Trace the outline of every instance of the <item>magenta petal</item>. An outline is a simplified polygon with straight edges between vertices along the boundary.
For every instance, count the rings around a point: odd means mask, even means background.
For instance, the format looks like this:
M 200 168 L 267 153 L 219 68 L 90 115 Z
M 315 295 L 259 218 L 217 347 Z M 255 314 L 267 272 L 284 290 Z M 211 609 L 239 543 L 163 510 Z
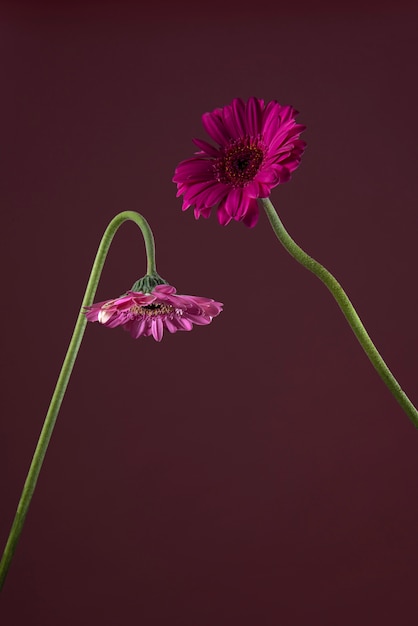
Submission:
M 194 181 L 204 181 L 213 178 L 213 170 L 210 160 L 195 158 L 179 164 L 172 181 L 178 183 Z
M 282 124 L 284 124 L 293 118 L 295 112 L 293 108 L 289 105 L 284 105 L 286 106 L 281 106 L 279 114 Z
M 289 181 L 291 177 L 291 173 L 290 168 L 286 167 L 281 167 L 280 171 L 278 172 L 279 178 L 279 183 L 282 184 Z
M 252 228 L 257 224 L 259 217 L 259 210 L 257 201 L 252 199 L 249 204 L 248 208 L 242 220 L 243 223 L 248 227 Z
M 221 311 L 223 306 L 222 304 L 209 299 L 195 296 L 193 296 L 192 299 L 204 313 L 206 316 L 213 317 L 217 316 Z
M 228 190 L 223 190 L 219 184 L 215 184 L 207 187 L 206 189 L 195 197 L 194 202 L 196 208 L 201 209 L 206 209 L 211 208 L 221 200 L 227 194 Z
M 176 289 L 172 286 L 167 284 L 162 284 L 156 286 L 153 291 L 153 294 L 164 294 L 171 295 L 176 293 Z
M 208 219 L 210 216 L 212 206 L 208 208 L 203 208 L 201 209 L 195 208 L 194 211 L 195 218 L 198 219 L 201 217 L 205 218 L 203 219 Z
M 195 204 L 196 208 L 199 209 L 207 208 L 208 202 L 207 203 L 208 194 L 212 191 L 215 183 L 211 182 L 204 185 L 196 186 L 191 187 L 187 194 L 187 199 L 191 204 Z
M 261 116 L 260 103 L 263 101 L 260 101 L 256 98 L 253 97 L 248 100 L 246 111 L 249 134 L 253 136 L 257 136 L 261 130 L 260 126 L 261 124 Z
M 246 132 L 247 132 L 245 120 L 245 104 L 243 100 L 239 98 L 233 99 L 233 101 L 231 106 L 235 116 L 236 122 L 237 127 L 239 128 L 240 136 L 245 136 Z
M 134 339 L 138 338 L 143 335 L 147 326 L 147 320 L 148 319 L 144 318 L 135 322 L 135 324 L 132 324 L 131 333 Z
M 228 106 L 224 108 L 223 114 L 224 124 L 230 135 L 233 139 L 238 139 L 242 134 L 242 129 L 241 125 L 238 120 L 232 107 Z
M 181 329 L 188 331 L 192 330 L 193 326 L 192 322 L 183 316 L 177 318 L 177 321 Z
M 259 198 L 265 198 L 269 197 L 271 189 L 271 185 L 264 183 L 259 183 Z
M 220 183 L 218 183 L 211 188 L 207 190 L 206 197 L 206 203 L 208 207 L 212 207 L 223 199 L 227 195 L 229 190 L 228 186 Z
M 194 143 L 204 151 L 202 152 L 204 152 L 211 157 L 218 158 L 220 155 L 219 150 L 218 150 L 210 144 L 207 142 L 203 140 L 195 138 L 192 139 L 193 143 Z
M 273 168 L 270 168 L 258 173 L 256 178 L 257 182 L 266 183 L 271 185 L 272 187 L 276 184 L 279 179 L 278 175 Z
M 226 199 L 225 204 L 225 208 L 227 212 L 231 217 L 235 217 L 239 211 L 239 208 L 242 196 L 242 189 L 238 188 L 233 188 L 229 193 Z
M 167 317 L 164 322 L 164 323 L 166 327 L 170 333 L 174 333 L 177 332 L 178 328 L 174 321 L 168 317 Z
M 156 341 L 160 342 L 163 336 L 163 323 L 161 318 L 159 317 L 155 317 L 157 318 L 152 319 L 151 326 L 152 335 Z
M 126 316 L 118 312 L 114 312 L 112 316 L 105 322 L 103 322 L 104 325 L 109 328 L 115 328 L 119 326 L 124 325 L 126 321 Z M 100 318 L 99 321 L 100 323 Z
M 114 314 L 114 311 L 109 308 L 102 308 L 99 312 L 98 317 L 98 321 L 103 324 L 106 324 L 111 318 Z
M 225 207 L 228 214 L 236 220 L 240 221 L 245 214 L 247 210 L 250 199 L 246 193 L 243 189 L 238 188 L 232 190 L 226 200 Z
M 98 317 L 99 311 L 95 310 L 87 310 L 87 308 L 84 312 L 85 316 L 88 321 L 94 322 L 98 321 Z
M 210 323 L 211 319 L 202 315 L 195 315 L 188 313 L 187 314 L 187 319 L 189 320 L 193 323 L 197 325 L 206 325 Z
M 255 181 L 251 181 L 245 189 L 246 195 L 250 198 L 255 198 L 259 197 L 259 184 Z
M 221 225 L 225 226 L 225 225 L 229 224 L 232 218 L 231 217 L 228 213 L 225 208 L 225 200 L 219 204 L 217 213 L 218 221 Z
M 251 200 L 247 193 L 246 192 L 246 188 L 242 193 L 238 208 L 238 210 L 235 217 L 236 220 L 242 220 L 243 217 L 246 213 L 248 209 L 249 204 Z
M 223 145 L 227 143 L 230 138 L 228 134 L 223 125 L 222 121 L 212 113 L 205 113 L 202 117 L 202 123 L 206 131 L 219 145 Z
M 262 131 L 264 140 L 267 144 L 271 141 L 275 134 L 279 123 L 279 110 L 280 108 L 277 102 L 271 100 L 267 105 L 263 115 L 263 129 Z

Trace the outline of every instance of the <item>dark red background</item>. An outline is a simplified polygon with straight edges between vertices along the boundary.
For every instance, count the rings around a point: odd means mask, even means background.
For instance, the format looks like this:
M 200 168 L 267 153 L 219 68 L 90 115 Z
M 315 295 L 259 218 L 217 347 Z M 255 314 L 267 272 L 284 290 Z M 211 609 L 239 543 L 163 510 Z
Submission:
M 233 97 L 275 99 L 298 107 L 309 147 L 291 183 L 275 189 L 271 197 L 293 237 L 341 280 L 385 359 L 413 401 L 417 404 L 417 81 L 416 14 L 409 3 L 286 3 L 179 3 L 142 6 L 109 3 L 1 4 L 1 119 L 2 415 L 0 425 L 0 540 L 4 545 L 21 489 L 80 304 L 96 248 L 107 223 L 119 211 L 132 208 L 143 213 L 155 231 L 159 272 L 181 292 L 213 297 L 225 303 L 225 312 L 208 327 L 165 336 L 161 344 L 89 324 L 25 526 L 0 602 L 0 623 L 10 626 L 52 626 L 138 624 L 149 626 L 350 626 L 355 625 L 412 626 L 418 623 L 418 501 L 417 497 L 418 445 L 416 430 L 375 373 L 326 288 L 290 258 L 275 239 L 264 215 L 253 231 L 236 222 L 223 229 L 214 219 L 196 222 L 191 211 L 183 214 L 171 178 L 177 163 L 193 154 L 192 136 L 202 136 L 201 113 L 230 102 Z M 106 265 L 96 299 L 116 297 L 145 272 L 143 242 L 134 224 L 119 230 Z

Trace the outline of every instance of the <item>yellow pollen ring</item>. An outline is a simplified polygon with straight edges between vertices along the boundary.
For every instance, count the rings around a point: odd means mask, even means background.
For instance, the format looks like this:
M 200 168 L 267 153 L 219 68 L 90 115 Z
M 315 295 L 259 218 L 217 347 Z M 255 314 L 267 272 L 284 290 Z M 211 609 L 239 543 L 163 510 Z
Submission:
M 137 305 L 133 305 L 130 309 L 130 312 L 136 315 L 143 315 L 147 316 L 154 317 L 162 315 L 167 315 L 173 313 L 174 309 L 171 305 L 163 303 L 161 304 L 153 304 L 141 306 Z

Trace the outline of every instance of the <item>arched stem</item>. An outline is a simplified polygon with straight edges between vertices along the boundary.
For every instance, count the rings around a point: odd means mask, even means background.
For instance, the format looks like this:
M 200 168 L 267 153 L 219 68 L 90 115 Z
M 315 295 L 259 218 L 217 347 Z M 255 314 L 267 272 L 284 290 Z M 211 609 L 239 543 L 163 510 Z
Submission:
M 358 340 L 381 378 L 396 399 L 414 424 L 418 429 L 418 411 L 404 392 L 384 361 L 371 339 L 347 295 L 339 283 L 328 270 L 302 250 L 291 237 L 286 230 L 269 198 L 264 198 L 259 200 L 266 212 L 273 229 L 278 239 L 293 258 L 318 277 L 327 287 L 337 302 Z
M 87 321 L 83 312 L 83 308 L 92 304 L 107 254 L 112 241 L 118 229 L 125 221 L 130 220 L 136 223 L 142 231 L 145 243 L 147 259 L 147 275 L 152 276 L 156 274 L 154 237 L 148 223 L 140 214 L 132 211 L 125 211 L 115 216 L 108 226 L 103 236 L 98 249 L 74 330 L 40 435 L 18 505 L 16 513 L 0 564 L 0 591 L 3 585 L 21 533 L 47 449 L 79 349 L 83 336 Z

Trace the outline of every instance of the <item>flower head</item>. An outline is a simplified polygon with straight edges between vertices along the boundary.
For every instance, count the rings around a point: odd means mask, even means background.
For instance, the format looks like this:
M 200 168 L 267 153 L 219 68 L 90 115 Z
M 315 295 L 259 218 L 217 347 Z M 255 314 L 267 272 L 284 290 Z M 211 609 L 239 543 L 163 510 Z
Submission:
M 222 303 L 203 297 L 176 294 L 176 289 L 168 284 L 160 284 L 155 287 L 151 293 L 145 293 L 138 291 L 129 291 L 124 295 L 113 300 L 97 303 L 86 307 L 85 314 L 88 321 L 97 321 L 111 328 L 121 326 L 135 338 L 152 335 L 156 341 L 162 341 L 164 326 L 169 332 L 174 333 L 179 330 L 192 331 L 193 324 L 200 325 L 209 324 L 222 310 Z
M 178 186 L 178 196 L 183 195 L 183 211 L 194 205 L 195 218 L 209 217 L 211 208 L 217 205 L 218 219 L 221 225 L 227 225 L 231 220 L 242 221 L 249 227 L 255 226 L 259 213 L 256 199 L 268 197 L 272 188 L 289 180 L 291 174 L 299 165 L 306 143 L 298 137 L 306 127 L 295 122 L 297 111 L 290 106 L 283 106 L 274 100 L 265 105 L 263 100 L 252 97 L 246 102 L 238 98 L 233 100 L 231 104 L 202 115 L 202 122 L 206 131 L 219 147 L 214 146 L 200 139 L 192 140 L 200 149 L 193 158 L 183 161 L 177 166 L 173 180 Z

